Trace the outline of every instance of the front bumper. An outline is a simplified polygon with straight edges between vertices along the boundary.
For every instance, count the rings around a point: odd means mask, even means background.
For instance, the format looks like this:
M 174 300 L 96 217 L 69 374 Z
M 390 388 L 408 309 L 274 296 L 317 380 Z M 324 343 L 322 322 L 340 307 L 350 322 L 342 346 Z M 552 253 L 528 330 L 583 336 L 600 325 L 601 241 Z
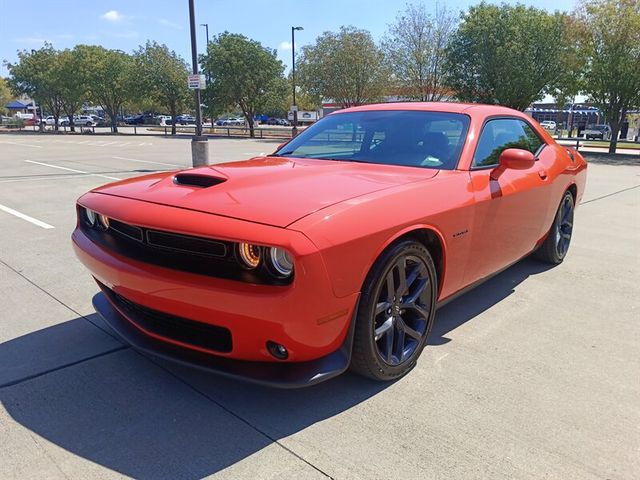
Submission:
M 127 343 L 137 350 L 164 359 L 211 373 L 273 387 L 284 388 L 299 388 L 312 385 L 332 378 L 344 372 L 350 364 L 353 338 L 354 322 L 352 321 L 348 332 L 340 348 L 329 355 L 313 360 L 304 362 L 282 363 L 236 360 L 212 355 L 158 340 L 142 332 L 131 324 L 108 297 L 108 292 L 102 292 L 93 296 L 93 305 L 97 312 L 111 329 Z
M 225 357 L 233 360 L 255 362 L 302 363 L 326 357 L 340 349 L 344 343 L 359 296 L 358 291 L 344 297 L 336 297 L 321 254 L 309 239 L 298 232 L 167 206 L 107 195 L 87 194 L 80 199 L 86 206 L 115 219 L 134 225 L 232 241 L 242 240 L 259 243 L 259 239 L 287 249 L 296 257 L 296 274 L 292 283 L 285 286 L 263 285 L 214 277 L 146 263 L 93 242 L 79 227 L 72 234 L 74 251 L 79 259 L 97 280 L 109 290 L 138 306 L 203 324 L 226 329 L 231 333 L 231 348 L 211 349 L 193 342 L 182 342 L 170 336 L 151 331 L 138 324 L 133 326 L 149 337 L 208 355 Z M 267 341 L 285 345 L 290 356 L 284 361 L 276 360 L 267 349 Z

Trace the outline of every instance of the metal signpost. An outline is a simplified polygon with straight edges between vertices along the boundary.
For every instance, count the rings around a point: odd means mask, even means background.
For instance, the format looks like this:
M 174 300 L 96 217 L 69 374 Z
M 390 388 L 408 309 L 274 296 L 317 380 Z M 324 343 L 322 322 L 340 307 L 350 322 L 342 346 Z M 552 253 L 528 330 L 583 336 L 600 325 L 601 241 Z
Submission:
M 195 29 L 195 15 L 194 0 L 189 0 L 190 31 L 191 37 L 192 63 L 192 70 L 193 74 L 189 76 L 188 83 L 189 88 L 194 90 L 194 98 L 196 105 L 196 131 L 191 143 L 192 149 L 192 163 L 194 167 L 207 165 L 209 164 L 208 145 L 207 137 L 202 135 L 201 97 L 200 92 L 205 84 L 204 75 L 200 75 L 198 69 L 198 62 L 197 47 Z

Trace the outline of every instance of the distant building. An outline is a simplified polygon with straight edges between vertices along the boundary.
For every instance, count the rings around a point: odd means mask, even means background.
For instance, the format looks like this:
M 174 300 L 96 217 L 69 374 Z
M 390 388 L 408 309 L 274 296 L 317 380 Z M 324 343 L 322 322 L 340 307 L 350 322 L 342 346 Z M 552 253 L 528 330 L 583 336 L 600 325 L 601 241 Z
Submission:
M 18 99 L 12 101 L 5 105 L 5 107 L 8 111 L 10 116 L 14 116 L 18 114 L 25 113 L 23 114 L 29 113 L 33 113 L 33 101 L 31 100 Z
M 572 126 L 580 130 L 584 129 L 588 125 L 601 123 L 602 117 L 600 110 L 595 106 L 587 104 L 568 104 L 559 109 L 556 104 L 550 103 L 537 103 L 530 105 L 532 106 L 524 111 L 539 122 L 549 120 L 554 121 L 560 127 L 567 128 Z

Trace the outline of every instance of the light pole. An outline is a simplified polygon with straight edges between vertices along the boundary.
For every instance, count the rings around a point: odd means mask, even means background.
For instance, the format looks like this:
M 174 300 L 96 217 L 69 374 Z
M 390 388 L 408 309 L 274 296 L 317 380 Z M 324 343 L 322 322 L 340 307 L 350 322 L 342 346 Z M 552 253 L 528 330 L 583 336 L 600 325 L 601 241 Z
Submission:
M 298 115 L 296 99 L 296 91 L 295 68 L 295 31 L 303 30 L 303 27 L 299 26 L 295 27 L 293 26 L 291 27 L 292 49 L 292 99 L 293 121 L 292 136 L 296 136 L 298 132 L 297 126 L 298 124 Z
M 205 52 L 208 48 L 209 40 L 209 35 L 208 24 L 206 23 L 202 24 L 200 24 L 200 26 L 204 26 L 206 30 L 206 39 L 207 43 L 206 45 Z
M 208 148 L 207 137 L 202 135 L 201 97 L 199 88 L 194 90 L 194 98 L 196 106 L 196 123 L 195 134 L 191 141 L 192 151 L 192 162 L 194 167 L 208 164 Z M 191 37 L 192 63 L 192 71 L 195 76 L 199 73 L 195 23 L 195 13 L 194 0 L 189 0 L 190 31 Z

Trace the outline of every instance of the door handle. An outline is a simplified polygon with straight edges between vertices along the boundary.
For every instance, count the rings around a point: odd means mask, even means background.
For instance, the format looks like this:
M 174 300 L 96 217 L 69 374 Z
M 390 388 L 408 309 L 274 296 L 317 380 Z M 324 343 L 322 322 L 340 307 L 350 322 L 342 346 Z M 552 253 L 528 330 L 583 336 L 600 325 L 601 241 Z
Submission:
M 544 170 L 539 170 L 538 173 L 539 177 L 544 180 L 547 178 L 547 174 L 546 170 L 542 169 Z

